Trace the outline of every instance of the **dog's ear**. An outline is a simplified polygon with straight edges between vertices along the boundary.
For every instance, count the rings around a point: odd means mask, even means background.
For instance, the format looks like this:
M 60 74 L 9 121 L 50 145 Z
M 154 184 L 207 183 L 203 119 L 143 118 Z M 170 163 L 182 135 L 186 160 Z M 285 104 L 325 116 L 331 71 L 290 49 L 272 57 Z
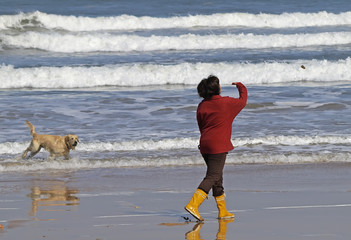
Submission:
M 66 144 L 70 149 L 71 147 L 69 140 L 69 136 L 67 134 L 64 138 L 64 140 Z

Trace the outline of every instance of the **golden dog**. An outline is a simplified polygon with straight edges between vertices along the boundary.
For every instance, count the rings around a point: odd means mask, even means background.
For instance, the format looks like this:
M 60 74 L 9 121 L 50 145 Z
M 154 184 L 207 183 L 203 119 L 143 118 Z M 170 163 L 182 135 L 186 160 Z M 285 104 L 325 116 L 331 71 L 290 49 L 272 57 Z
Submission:
M 64 156 L 67 161 L 69 158 L 69 154 L 70 150 L 74 150 L 77 145 L 79 141 L 78 136 L 69 134 L 71 135 L 62 136 L 50 135 L 38 134 L 35 132 L 35 128 L 29 121 L 25 121 L 30 129 L 30 132 L 33 137 L 31 142 L 29 146 L 22 155 L 22 160 L 26 157 L 28 152 L 32 152 L 31 153 L 28 158 L 30 158 L 34 156 L 43 148 L 50 153 L 49 159 L 54 159 L 57 157 Z

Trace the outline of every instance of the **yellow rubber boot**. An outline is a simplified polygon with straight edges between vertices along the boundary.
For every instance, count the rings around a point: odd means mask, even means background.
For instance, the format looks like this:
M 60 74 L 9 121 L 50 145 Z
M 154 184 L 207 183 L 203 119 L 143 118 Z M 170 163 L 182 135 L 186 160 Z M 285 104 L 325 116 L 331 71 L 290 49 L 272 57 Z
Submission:
M 203 224 L 205 223 L 202 222 L 197 223 L 195 226 L 194 226 L 192 230 L 186 233 L 186 240 L 202 240 L 201 236 L 200 235 L 200 230 Z
M 225 199 L 225 194 L 222 195 L 215 198 L 217 205 L 219 213 L 218 214 L 218 219 L 227 219 L 234 218 L 234 214 L 229 213 L 226 208 Z
M 196 218 L 197 220 L 201 221 L 205 220 L 200 216 L 198 209 L 199 207 L 202 203 L 207 197 L 207 195 L 203 190 L 199 189 L 197 189 L 188 204 L 185 206 L 185 210 L 189 212 L 192 216 Z

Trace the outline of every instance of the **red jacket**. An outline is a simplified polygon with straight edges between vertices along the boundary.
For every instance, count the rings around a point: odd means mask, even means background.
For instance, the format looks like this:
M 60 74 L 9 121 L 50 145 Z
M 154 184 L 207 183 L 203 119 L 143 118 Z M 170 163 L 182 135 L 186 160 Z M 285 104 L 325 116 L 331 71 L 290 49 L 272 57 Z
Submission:
M 247 101 L 247 88 L 241 83 L 237 83 L 237 87 L 240 95 L 239 99 L 231 97 L 223 97 L 219 95 L 212 96 L 212 99 L 205 99 L 198 105 L 197 112 L 197 121 L 201 135 L 200 140 L 200 150 L 201 154 L 214 154 L 228 152 L 234 148 L 231 142 L 232 124 L 234 119 L 245 106 Z

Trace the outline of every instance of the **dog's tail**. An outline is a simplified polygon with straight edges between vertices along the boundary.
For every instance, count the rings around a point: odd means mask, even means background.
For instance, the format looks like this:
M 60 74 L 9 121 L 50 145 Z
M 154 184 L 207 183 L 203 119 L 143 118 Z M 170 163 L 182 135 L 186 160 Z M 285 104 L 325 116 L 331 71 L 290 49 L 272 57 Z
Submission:
M 30 122 L 26 120 L 26 123 L 27 125 L 30 129 L 30 133 L 33 137 L 36 133 L 35 130 L 35 128 Z

